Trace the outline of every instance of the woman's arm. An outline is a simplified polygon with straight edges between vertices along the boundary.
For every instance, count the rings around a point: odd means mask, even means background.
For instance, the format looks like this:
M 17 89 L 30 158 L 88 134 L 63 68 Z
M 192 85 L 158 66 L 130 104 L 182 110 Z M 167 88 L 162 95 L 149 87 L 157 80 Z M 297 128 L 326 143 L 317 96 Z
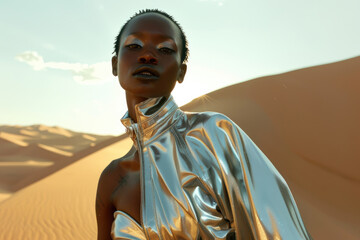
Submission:
M 111 240 L 111 231 L 112 223 L 114 219 L 113 215 L 116 210 L 114 206 L 111 201 L 111 195 L 114 188 L 114 183 L 118 182 L 114 178 L 113 173 L 116 166 L 115 160 L 105 168 L 100 177 L 97 190 L 96 199 L 96 210 L 97 226 L 98 230 L 97 239 L 100 240 Z
M 213 131 L 208 131 L 208 138 L 212 140 L 212 144 L 214 153 L 217 157 L 226 196 L 223 206 L 222 212 L 225 218 L 230 221 L 231 227 L 235 229 L 237 239 L 291 239 L 302 240 L 311 238 L 304 225 L 294 199 L 286 182 L 270 161 L 247 135 L 238 126 L 225 116 L 219 114 L 211 116 L 205 126 Z

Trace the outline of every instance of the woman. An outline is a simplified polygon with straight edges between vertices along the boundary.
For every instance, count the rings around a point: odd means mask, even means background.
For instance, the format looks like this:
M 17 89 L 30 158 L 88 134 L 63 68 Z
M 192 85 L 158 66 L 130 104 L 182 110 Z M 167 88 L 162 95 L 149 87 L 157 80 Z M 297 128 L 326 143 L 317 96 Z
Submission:
M 243 131 L 227 117 L 218 113 L 185 113 L 178 108 L 171 95 L 176 82 L 182 83 L 186 72 L 186 62 L 188 54 L 186 37 L 178 23 L 166 13 L 156 10 L 145 10 L 135 15 L 124 25 L 116 39 L 115 46 L 115 55 L 112 59 L 113 74 L 118 77 L 120 84 L 125 91 L 128 109 L 122 121 L 134 143 L 132 149 L 123 157 L 112 162 L 103 172 L 99 181 L 96 203 L 96 210 L 98 225 L 98 239 L 266 239 L 311 239 L 305 228 L 289 189 L 284 180 L 266 157 Z

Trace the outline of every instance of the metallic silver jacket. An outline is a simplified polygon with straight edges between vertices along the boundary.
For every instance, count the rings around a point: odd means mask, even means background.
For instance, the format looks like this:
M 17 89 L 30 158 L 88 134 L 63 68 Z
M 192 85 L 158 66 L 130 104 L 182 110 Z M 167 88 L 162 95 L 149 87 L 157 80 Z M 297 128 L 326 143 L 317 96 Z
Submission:
M 149 99 L 136 106 L 137 123 L 133 123 L 126 113 L 122 120 L 139 153 L 141 164 L 141 224 L 137 222 L 124 212 L 116 210 L 111 234 L 113 239 L 239 239 L 243 240 L 256 239 L 284 239 L 288 240 L 299 239 L 311 239 L 303 223 L 295 202 L 285 181 L 269 160 L 243 131 L 237 125 L 224 115 L 212 112 L 194 113 L 181 111 L 171 97 Z M 151 114 L 153 108 L 162 104 L 158 110 Z

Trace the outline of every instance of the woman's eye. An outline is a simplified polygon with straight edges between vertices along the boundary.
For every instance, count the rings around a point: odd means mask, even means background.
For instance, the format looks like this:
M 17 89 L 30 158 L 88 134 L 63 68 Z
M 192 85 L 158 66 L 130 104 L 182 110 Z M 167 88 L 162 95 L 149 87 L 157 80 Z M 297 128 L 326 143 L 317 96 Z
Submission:
M 130 44 L 126 46 L 126 48 L 131 49 L 139 49 L 142 47 L 138 44 Z
M 165 54 L 171 54 L 175 52 L 174 50 L 166 47 L 162 47 L 164 48 L 160 48 L 159 51 Z

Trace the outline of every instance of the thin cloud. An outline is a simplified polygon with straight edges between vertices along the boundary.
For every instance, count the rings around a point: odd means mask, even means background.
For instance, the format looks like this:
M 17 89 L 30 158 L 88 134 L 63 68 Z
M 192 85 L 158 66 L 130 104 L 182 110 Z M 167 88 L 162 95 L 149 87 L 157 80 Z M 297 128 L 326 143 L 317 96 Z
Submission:
M 47 69 L 57 69 L 72 72 L 74 80 L 80 83 L 87 84 L 94 84 L 101 83 L 105 81 L 113 79 L 111 72 L 111 66 L 109 62 L 101 62 L 93 64 L 72 63 L 60 62 L 45 62 L 42 56 L 40 56 L 37 52 L 33 51 L 27 51 L 15 57 L 18 61 L 23 62 L 31 66 L 36 71 Z
M 31 66 L 35 70 L 41 70 L 45 68 L 45 64 L 43 58 L 36 52 L 31 51 L 27 51 L 17 56 L 16 57 L 17 60 L 21 62 L 24 62 Z

